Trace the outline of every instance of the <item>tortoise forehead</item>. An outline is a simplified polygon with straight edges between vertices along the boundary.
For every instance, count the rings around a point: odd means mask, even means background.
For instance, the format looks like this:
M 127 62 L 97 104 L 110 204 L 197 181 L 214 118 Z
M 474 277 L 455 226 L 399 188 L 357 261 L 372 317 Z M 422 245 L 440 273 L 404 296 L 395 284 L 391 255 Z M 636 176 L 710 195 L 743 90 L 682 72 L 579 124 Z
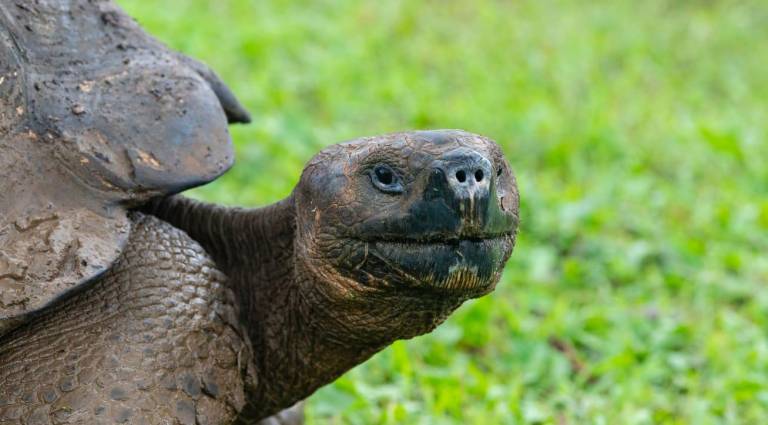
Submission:
M 407 185 L 421 179 L 437 159 L 457 149 L 470 149 L 485 157 L 499 170 L 509 168 L 498 145 L 488 138 L 460 130 L 435 130 L 407 132 L 360 138 L 328 147 L 309 161 L 294 192 L 298 205 L 306 205 L 304 211 L 315 211 L 315 207 L 326 208 L 351 208 L 352 214 L 360 218 L 374 214 L 386 204 L 397 203 L 399 198 L 377 196 L 379 192 L 370 185 L 369 171 L 379 163 L 392 166 Z
M 395 161 L 405 166 L 412 167 L 419 167 L 424 166 L 426 161 L 430 161 L 444 154 L 461 147 L 472 149 L 485 156 L 494 159 L 501 157 L 501 151 L 496 143 L 487 138 L 461 130 L 431 130 L 396 133 L 380 136 L 359 138 L 326 148 L 310 162 L 310 166 L 325 166 L 362 163 L 371 160 L 384 160 Z

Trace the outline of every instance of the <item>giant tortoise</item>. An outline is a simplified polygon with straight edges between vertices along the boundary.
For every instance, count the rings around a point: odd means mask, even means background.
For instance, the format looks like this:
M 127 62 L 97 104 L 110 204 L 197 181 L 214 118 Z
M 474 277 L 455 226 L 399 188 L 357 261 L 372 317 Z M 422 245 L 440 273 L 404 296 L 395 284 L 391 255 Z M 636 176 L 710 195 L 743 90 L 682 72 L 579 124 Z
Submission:
M 309 161 L 296 188 L 286 199 L 259 209 L 228 208 L 194 201 L 175 194 L 219 177 L 234 163 L 227 124 L 251 119 L 232 93 L 207 66 L 170 50 L 144 32 L 109 0 L 1 0 L 0 5 L 0 424 L 101 423 L 211 424 L 298 421 L 297 409 L 290 407 L 394 341 L 429 332 L 466 300 L 492 291 L 515 244 L 519 199 L 514 176 L 498 145 L 487 138 L 459 130 L 417 131 L 362 138 L 328 147 Z

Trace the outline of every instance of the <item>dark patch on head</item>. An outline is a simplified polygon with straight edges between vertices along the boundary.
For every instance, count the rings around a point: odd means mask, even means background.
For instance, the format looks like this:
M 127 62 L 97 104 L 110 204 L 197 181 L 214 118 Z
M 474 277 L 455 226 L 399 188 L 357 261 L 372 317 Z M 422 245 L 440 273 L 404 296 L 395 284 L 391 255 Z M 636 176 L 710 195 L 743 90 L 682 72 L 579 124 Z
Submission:
M 128 396 L 124 388 L 119 387 L 115 387 L 110 390 L 110 396 L 113 400 L 122 401 L 128 400 Z
M 50 423 L 49 416 L 49 406 L 42 406 L 33 410 L 31 414 L 26 418 L 25 425 L 41 425 Z
M 180 376 L 180 383 L 183 390 L 190 396 L 194 398 L 199 397 L 201 393 L 201 389 L 200 380 L 195 376 L 191 374 L 187 373 Z
M 64 392 L 67 392 L 72 391 L 76 388 L 77 384 L 76 378 L 72 377 L 64 377 L 66 378 L 62 378 L 59 382 L 59 389 Z
M 196 414 L 195 407 L 192 401 L 186 400 L 181 400 L 176 403 L 176 418 L 184 425 L 195 425 L 196 421 Z
M 53 412 L 51 416 L 54 423 L 66 423 L 72 415 L 73 409 L 66 407 L 59 408 Z
M 162 388 L 169 390 L 176 390 L 177 388 L 176 381 L 173 375 L 169 374 L 165 374 L 160 380 L 160 384 Z
M 215 380 L 215 377 L 210 374 L 205 374 L 203 381 L 203 392 L 207 395 L 213 398 L 217 398 L 220 394 L 220 390 L 219 386 Z
M 133 414 L 133 412 L 130 408 L 120 407 L 122 408 L 118 408 L 113 418 L 116 423 L 125 423 L 129 421 Z
M 54 390 L 50 388 L 47 388 L 42 391 L 41 396 L 44 402 L 48 403 L 52 403 L 58 399 L 58 393 Z
M 152 386 L 152 380 L 149 378 L 141 378 L 143 379 L 139 379 L 136 383 L 136 388 L 142 391 L 144 391 L 149 390 Z

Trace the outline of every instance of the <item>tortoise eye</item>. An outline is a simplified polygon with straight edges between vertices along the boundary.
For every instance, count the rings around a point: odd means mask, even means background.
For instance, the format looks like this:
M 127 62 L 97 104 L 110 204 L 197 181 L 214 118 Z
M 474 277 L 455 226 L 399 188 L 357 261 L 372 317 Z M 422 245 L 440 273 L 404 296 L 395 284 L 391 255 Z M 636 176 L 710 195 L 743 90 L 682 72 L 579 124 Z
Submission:
M 373 185 L 382 192 L 395 194 L 404 192 L 400 179 L 394 171 L 389 166 L 382 164 L 380 164 L 375 166 L 370 174 Z

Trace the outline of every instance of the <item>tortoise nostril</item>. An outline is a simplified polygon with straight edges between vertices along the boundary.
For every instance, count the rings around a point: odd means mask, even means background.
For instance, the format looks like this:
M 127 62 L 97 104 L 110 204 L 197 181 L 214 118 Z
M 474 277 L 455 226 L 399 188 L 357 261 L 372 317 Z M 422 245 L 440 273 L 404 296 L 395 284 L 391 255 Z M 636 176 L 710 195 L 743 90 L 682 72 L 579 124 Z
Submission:
M 455 175 L 456 179 L 459 183 L 465 183 L 468 177 L 467 172 L 463 169 L 459 169 L 461 170 L 456 171 Z M 476 182 L 481 182 L 485 177 L 485 172 L 481 169 L 479 169 L 474 172 L 474 177 Z
M 438 172 L 439 184 L 436 180 L 436 185 L 446 184 L 453 197 L 464 199 L 471 197 L 479 199 L 487 197 L 492 188 L 495 170 L 492 164 L 485 156 L 478 152 L 464 147 L 460 147 L 446 153 L 435 159 L 432 165 L 433 169 Z

